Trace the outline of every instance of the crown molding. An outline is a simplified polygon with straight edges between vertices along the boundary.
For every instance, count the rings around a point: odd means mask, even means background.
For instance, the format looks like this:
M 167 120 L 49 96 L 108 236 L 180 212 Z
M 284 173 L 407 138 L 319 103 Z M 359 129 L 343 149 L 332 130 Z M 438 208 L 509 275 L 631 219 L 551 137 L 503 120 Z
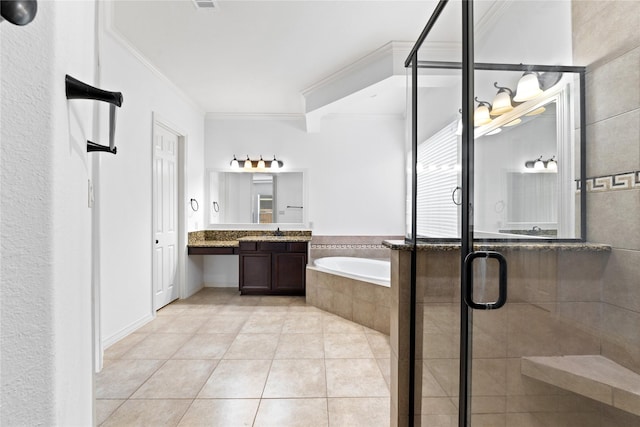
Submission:
M 310 94 L 327 86 L 335 83 L 355 72 L 366 68 L 370 66 L 375 62 L 387 56 L 393 55 L 395 53 L 406 51 L 407 56 L 413 44 L 413 42 L 391 41 L 379 48 L 350 64 L 324 78 L 301 91 L 301 94 L 306 97 Z
M 109 36 L 119 44 L 142 64 L 162 82 L 172 89 L 180 98 L 202 115 L 206 114 L 204 109 L 197 103 L 162 72 L 157 68 L 139 51 L 133 45 L 124 35 L 117 30 L 113 24 L 113 12 L 114 2 L 108 1 L 98 1 L 101 19 L 100 18 L 101 33 Z
M 288 113 L 235 113 L 213 112 L 207 112 L 205 115 L 205 120 L 272 120 L 274 121 L 279 120 L 283 121 L 284 120 L 304 120 L 305 116 L 304 114 Z

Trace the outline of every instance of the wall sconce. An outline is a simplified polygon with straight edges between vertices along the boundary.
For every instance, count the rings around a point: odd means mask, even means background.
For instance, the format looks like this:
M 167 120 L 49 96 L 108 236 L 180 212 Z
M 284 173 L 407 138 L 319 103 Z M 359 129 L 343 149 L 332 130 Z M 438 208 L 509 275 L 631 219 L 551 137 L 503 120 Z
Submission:
M 497 85 L 497 82 L 494 82 L 494 86 L 499 89 L 493 101 L 492 106 L 490 113 L 491 116 L 498 116 L 506 113 L 512 111 L 514 107 L 511 102 L 513 95 L 513 91 L 506 87 L 501 87 Z
M 538 159 L 534 160 L 530 160 L 525 162 L 525 168 L 529 169 L 533 169 L 535 171 L 539 171 L 556 173 L 558 169 L 557 162 L 554 156 L 547 160 L 542 160 L 542 155 Z
M 246 160 L 238 160 L 234 154 L 230 164 L 231 169 L 238 170 L 250 171 L 259 170 L 267 170 L 265 169 L 277 170 L 283 167 L 284 163 L 280 160 L 276 159 L 275 154 L 273 160 L 264 160 L 261 155 L 259 160 L 251 160 L 247 154 Z
M 535 98 L 543 92 L 541 88 L 540 89 L 539 75 L 537 72 L 529 71 L 524 73 L 522 77 L 519 80 L 517 85 L 516 94 L 513 99 L 516 102 L 523 102 Z
M 490 123 L 492 120 L 490 116 L 490 110 L 492 106 L 487 102 L 481 101 L 475 96 L 475 100 L 480 105 L 475 109 L 474 114 L 474 126 L 477 127 Z

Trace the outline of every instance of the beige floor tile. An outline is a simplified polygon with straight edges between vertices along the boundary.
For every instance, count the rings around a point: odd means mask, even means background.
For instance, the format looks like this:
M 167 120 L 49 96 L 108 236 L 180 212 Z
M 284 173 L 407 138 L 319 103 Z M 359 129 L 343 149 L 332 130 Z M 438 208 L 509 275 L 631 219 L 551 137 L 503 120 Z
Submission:
M 96 425 L 101 425 L 121 404 L 125 402 L 125 400 L 101 399 L 96 399 L 95 403 L 96 421 Z
M 253 313 L 247 320 L 241 329 L 239 333 L 280 333 L 285 319 L 286 313 L 272 313 L 268 314 L 260 313 Z
M 174 399 L 175 398 L 195 398 L 209 377 L 218 362 L 217 360 L 168 360 L 165 364 L 152 375 L 131 397 L 131 399 L 160 398 Z
M 320 399 L 262 399 L 258 411 L 254 425 L 254 427 L 317 427 L 328 426 L 328 419 L 326 399 L 322 398 Z
M 167 426 L 176 426 L 193 400 L 187 399 L 180 399 L 162 400 L 158 399 L 156 400 L 128 400 L 121 405 L 107 420 L 103 425 L 104 427 L 119 426 L 133 427 L 142 426 L 152 426 L 156 427 Z
M 129 335 L 120 340 L 109 347 L 104 351 L 104 359 L 115 359 L 119 358 L 132 348 L 134 346 L 139 343 L 147 337 L 149 333 L 137 333 L 137 332 Z
M 199 313 L 199 315 L 195 315 L 195 313 L 189 313 L 190 314 L 183 314 L 172 317 L 164 317 L 163 319 L 167 318 L 171 320 L 158 328 L 156 332 L 164 333 L 193 334 L 210 318 Z M 192 310 L 187 311 L 191 312 Z
M 390 358 L 390 345 L 389 336 L 381 333 L 375 332 L 369 332 L 365 334 L 367 339 L 375 358 Z
M 388 427 L 390 423 L 390 409 L 389 400 L 384 398 L 328 398 L 329 423 L 333 427 Z
M 152 333 L 122 356 L 122 359 L 169 359 L 190 337 L 190 335 L 180 334 Z
M 235 334 L 196 334 L 188 341 L 173 355 L 172 359 L 221 359 L 235 338 Z
M 282 333 L 280 336 L 274 359 L 315 359 L 324 358 L 324 339 L 323 334 L 301 334 L 299 333 L 287 334 Z
M 282 329 L 282 333 L 323 333 L 323 323 L 322 316 L 315 312 L 306 313 L 298 311 L 293 312 L 289 312 Z
M 140 333 L 149 333 L 158 332 L 162 328 L 169 324 L 173 321 L 173 316 L 156 316 L 155 318 L 141 327 L 135 332 Z
M 217 367 L 211 375 L 198 396 L 198 398 L 261 398 L 271 364 L 271 360 L 221 360 Z
M 285 398 L 308 397 L 326 397 L 326 388 L 325 367 L 323 359 L 305 359 L 301 360 L 273 360 L 268 378 L 264 389 L 263 398 Z
M 245 323 L 249 316 L 249 313 L 226 313 L 222 313 L 213 315 L 198 329 L 197 333 L 203 333 L 207 334 L 216 333 L 230 333 L 234 334 L 238 333 Z
M 389 397 L 389 390 L 375 359 L 326 359 L 327 391 L 329 397 Z
M 324 338 L 325 358 L 373 358 L 374 356 L 364 333 L 348 334 L 331 334 L 325 333 Z
M 260 401 L 259 399 L 196 399 L 186 413 L 180 422 L 179 427 L 223 426 L 226 427 L 252 427 Z
M 358 324 L 334 315 L 328 315 L 323 318 L 323 329 L 324 333 L 336 334 L 345 333 L 349 334 L 358 333 L 364 333 L 364 328 Z
M 238 334 L 224 356 L 225 359 L 273 359 L 278 342 L 279 334 Z
M 134 392 L 161 366 L 166 362 L 163 360 L 112 360 L 105 364 L 101 372 L 95 375 L 96 389 L 96 399 L 126 399 Z

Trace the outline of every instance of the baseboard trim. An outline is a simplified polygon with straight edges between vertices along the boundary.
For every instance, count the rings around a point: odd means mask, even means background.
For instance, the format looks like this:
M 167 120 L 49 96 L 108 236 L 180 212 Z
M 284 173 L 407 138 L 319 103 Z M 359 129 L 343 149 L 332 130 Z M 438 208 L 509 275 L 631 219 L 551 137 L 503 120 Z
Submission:
M 103 340 L 103 350 L 105 350 L 109 347 L 137 330 L 154 319 L 156 317 L 151 314 L 148 314 L 142 318 L 132 323 L 118 332 Z

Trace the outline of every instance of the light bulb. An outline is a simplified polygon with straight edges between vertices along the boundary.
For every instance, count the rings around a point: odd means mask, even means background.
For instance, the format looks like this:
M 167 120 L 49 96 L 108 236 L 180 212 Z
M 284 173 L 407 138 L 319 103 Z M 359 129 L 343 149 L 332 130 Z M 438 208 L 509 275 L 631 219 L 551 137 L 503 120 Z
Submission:
M 494 86 L 499 89 L 493 101 L 492 106 L 490 113 L 491 116 L 498 116 L 514 110 L 511 102 L 511 98 L 513 94 L 511 90 L 505 87 L 499 87 L 495 81 Z
M 557 172 L 558 170 L 557 162 L 553 156 L 547 163 L 547 170 L 551 172 Z
M 493 120 L 490 117 L 488 103 L 482 103 L 474 110 L 474 126 L 478 127 L 489 123 Z
M 244 163 L 244 169 L 247 170 L 251 170 L 252 168 L 252 163 L 248 155 L 247 158 Z
M 535 170 L 543 170 L 545 169 L 544 162 L 540 159 L 542 159 L 541 157 L 535 161 L 533 168 Z
M 265 162 L 261 155 L 259 162 L 258 160 L 257 168 L 260 169 L 264 169 L 266 166 Z
M 526 72 L 520 79 L 517 85 L 516 94 L 513 99 L 514 101 L 519 102 L 523 102 L 534 98 L 542 93 L 539 82 L 537 73 L 533 72 Z
M 276 170 L 279 169 L 279 164 L 274 154 L 274 158 L 271 163 L 271 166 L 270 166 L 272 170 Z
M 230 164 L 232 169 L 239 169 L 239 164 L 238 159 L 237 161 L 235 154 L 233 158 L 233 159 Z

